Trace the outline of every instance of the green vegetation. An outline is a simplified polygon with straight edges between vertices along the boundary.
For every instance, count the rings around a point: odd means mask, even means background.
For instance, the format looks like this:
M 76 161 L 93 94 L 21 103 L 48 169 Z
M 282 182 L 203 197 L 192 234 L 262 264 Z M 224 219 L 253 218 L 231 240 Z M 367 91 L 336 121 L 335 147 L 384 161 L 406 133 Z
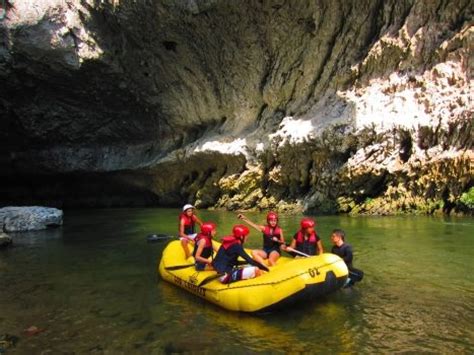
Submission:
M 471 187 L 469 190 L 461 195 L 460 202 L 470 209 L 474 209 L 474 187 Z

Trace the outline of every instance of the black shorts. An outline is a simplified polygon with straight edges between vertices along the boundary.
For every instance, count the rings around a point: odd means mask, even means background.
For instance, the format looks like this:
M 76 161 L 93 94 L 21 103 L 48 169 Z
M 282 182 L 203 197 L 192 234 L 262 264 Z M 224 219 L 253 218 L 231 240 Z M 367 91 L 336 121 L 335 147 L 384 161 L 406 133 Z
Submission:
M 281 255 L 281 251 L 280 251 L 279 247 L 272 246 L 272 247 L 265 248 L 264 246 L 263 251 L 267 254 L 267 258 L 271 253 L 271 252 L 275 251 L 280 255 Z

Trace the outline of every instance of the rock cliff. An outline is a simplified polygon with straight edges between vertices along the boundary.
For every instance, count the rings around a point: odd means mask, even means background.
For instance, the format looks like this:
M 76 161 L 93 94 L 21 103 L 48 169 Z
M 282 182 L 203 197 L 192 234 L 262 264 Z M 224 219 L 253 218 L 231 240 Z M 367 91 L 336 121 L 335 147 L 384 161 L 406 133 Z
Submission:
M 185 1 L 47 0 L 36 2 L 25 0 L 5 1 L 0 26 L 0 180 L 0 203 L 46 203 L 54 205 L 178 205 L 188 201 L 201 206 L 233 209 L 272 208 L 283 210 L 388 214 L 394 213 L 467 211 L 459 197 L 473 186 L 472 88 L 473 6 L 470 0 L 398 1 L 362 0 L 262 1 L 189 0 Z

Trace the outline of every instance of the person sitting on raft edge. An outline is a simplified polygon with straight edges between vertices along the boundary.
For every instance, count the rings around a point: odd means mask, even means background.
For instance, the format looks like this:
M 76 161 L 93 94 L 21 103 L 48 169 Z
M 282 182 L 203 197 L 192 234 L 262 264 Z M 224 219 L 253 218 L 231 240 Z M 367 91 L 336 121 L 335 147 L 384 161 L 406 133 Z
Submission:
M 254 260 L 247 254 L 243 248 L 243 244 L 246 240 L 250 231 L 245 225 L 235 225 L 232 230 L 232 235 L 222 238 L 222 243 L 212 264 L 212 265 L 217 272 L 224 274 L 219 280 L 222 283 L 226 284 L 240 280 L 251 279 L 260 276 L 263 272 L 260 270 L 269 271 L 269 269 L 264 265 Z M 242 268 L 238 268 L 238 257 L 242 257 L 246 262 L 253 266 L 245 266 Z
M 324 252 L 321 240 L 316 232 L 314 228 L 316 223 L 313 219 L 304 217 L 300 222 L 300 228 L 295 234 L 291 242 L 290 247 L 308 255 L 319 255 Z M 282 249 L 285 250 L 287 249 L 283 244 Z
M 218 250 L 213 246 L 212 240 L 215 236 L 217 232 L 217 227 L 215 223 L 211 222 L 204 222 L 201 226 L 201 232 L 195 237 L 194 242 L 194 248 L 193 255 L 195 259 L 195 267 L 196 271 L 212 270 L 212 260 L 213 252 Z
M 195 207 L 190 204 L 185 204 L 179 216 L 179 228 L 178 232 L 185 255 L 186 260 L 192 255 L 188 247 L 188 243 L 193 241 L 196 236 L 195 227 L 195 222 L 202 226 L 202 222 L 195 214 Z
M 274 266 L 281 255 L 280 247 L 285 244 L 285 242 L 282 229 L 278 225 L 278 215 L 274 212 L 269 212 L 267 215 L 267 225 L 258 225 L 249 220 L 245 215 L 239 213 L 238 218 L 242 220 L 263 234 L 263 246 L 262 250 L 252 250 L 252 256 L 254 259 L 264 265 L 264 260 L 268 260 L 269 266 Z
M 345 232 L 340 229 L 334 229 L 331 234 L 331 241 L 333 245 L 331 253 L 338 255 L 345 263 L 349 271 L 349 276 L 344 287 L 349 287 L 362 280 L 364 274 L 362 270 L 357 269 L 353 267 L 353 255 L 352 246 L 345 242 Z

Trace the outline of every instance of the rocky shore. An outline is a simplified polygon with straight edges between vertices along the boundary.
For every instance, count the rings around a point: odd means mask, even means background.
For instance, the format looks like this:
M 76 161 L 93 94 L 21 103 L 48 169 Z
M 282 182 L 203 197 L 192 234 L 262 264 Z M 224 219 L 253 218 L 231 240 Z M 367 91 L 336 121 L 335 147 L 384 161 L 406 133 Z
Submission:
M 0 143 L 0 205 L 43 204 L 60 207 L 79 206 L 100 206 L 181 205 L 183 201 L 193 201 L 199 208 L 268 209 L 314 213 L 384 214 L 417 213 L 472 214 L 474 187 L 472 49 L 474 41 L 473 11 L 469 0 L 450 0 L 393 2 L 353 1 L 302 1 L 232 2 L 220 0 L 165 1 L 161 2 L 93 1 L 69 2 L 49 0 L 34 3 L 18 0 L 7 3 L 5 16 L 0 22 Z

